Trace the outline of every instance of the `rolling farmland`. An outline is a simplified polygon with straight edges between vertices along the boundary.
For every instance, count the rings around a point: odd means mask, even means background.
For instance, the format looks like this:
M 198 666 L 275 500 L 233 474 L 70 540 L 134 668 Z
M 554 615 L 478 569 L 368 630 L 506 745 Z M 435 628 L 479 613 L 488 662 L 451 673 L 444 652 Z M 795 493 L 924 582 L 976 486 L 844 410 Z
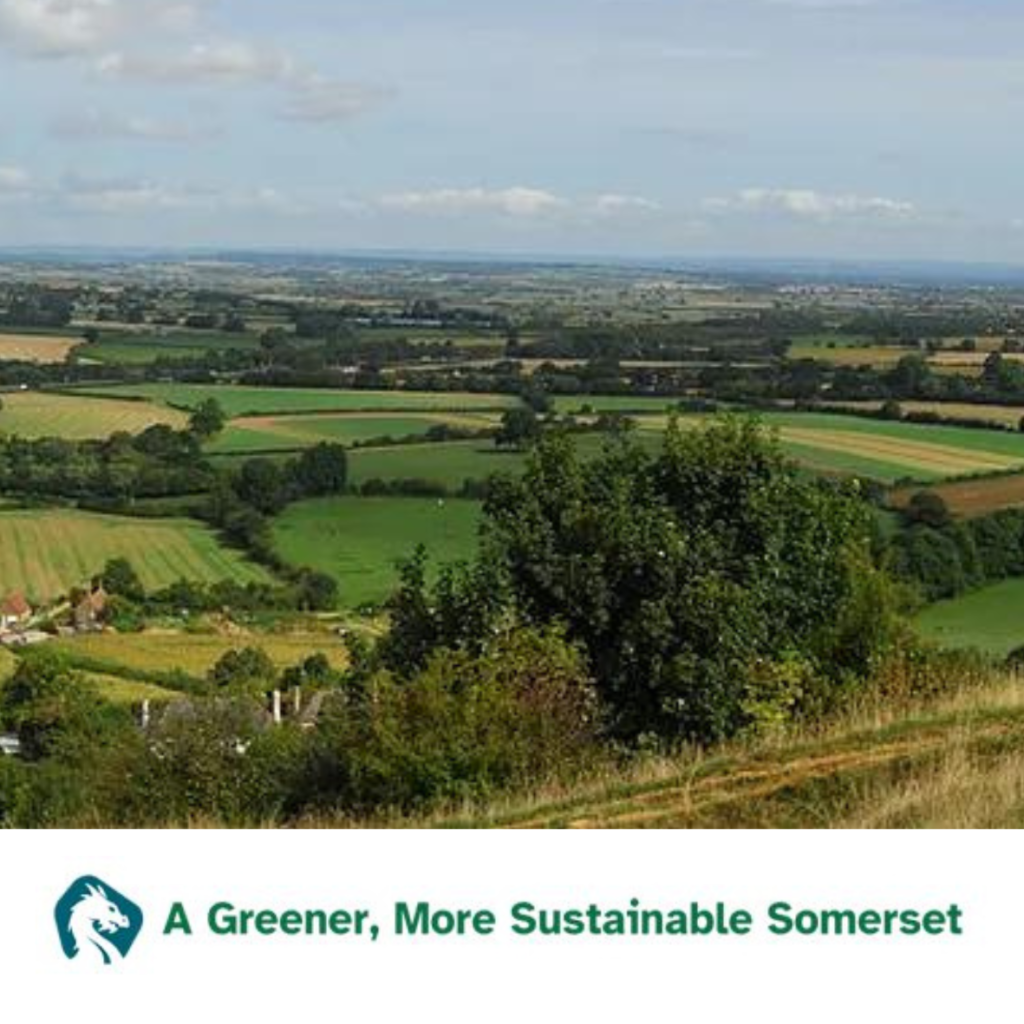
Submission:
M 105 439 L 115 432 L 140 433 L 151 425 L 163 423 L 178 429 L 185 426 L 188 417 L 179 411 L 139 401 L 117 401 L 73 395 L 32 392 L 20 392 L 3 396 L 3 406 L 0 410 L 0 433 L 20 436 L 25 438 L 58 437 L 70 440 Z
M 800 463 L 818 472 L 837 474 L 858 474 L 889 484 L 903 478 L 932 481 L 1024 468 L 1024 435 L 1003 431 L 885 421 L 826 413 L 767 413 L 760 417 L 765 425 L 776 430 L 783 447 Z M 667 423 L 667 417 L 643 417 L 638 422 L 642 431 L 662 431 Z M 691 416 L 682 422 L 694 422 Z
M 515 406 L 518 400 L 509 396 L 446 392 L 369 391 L 173 384 L 141 384 L 137 385 L 119 385 L 82 392 L 106 398 L 141 398 L 182 409 L 189 409 L 212 397 L 218 401 L 229 418 L 312 412 L 413 411 L 455 410 L 459 411 L 494 410 Z
M 86 582 L 101 570 L 109 558 L 124 557 L 130 561 L 148 589 L 158 589 L 183 578 L 207 583 L 229 578 L 242 582 L 266 580 L 266 571 L 219 544 L 213 532 L 189 520 L 145 520 L 61 510 L 38 510 L 0 511 L 0 593 L 19 589 L 37 601 L 51 600 Z

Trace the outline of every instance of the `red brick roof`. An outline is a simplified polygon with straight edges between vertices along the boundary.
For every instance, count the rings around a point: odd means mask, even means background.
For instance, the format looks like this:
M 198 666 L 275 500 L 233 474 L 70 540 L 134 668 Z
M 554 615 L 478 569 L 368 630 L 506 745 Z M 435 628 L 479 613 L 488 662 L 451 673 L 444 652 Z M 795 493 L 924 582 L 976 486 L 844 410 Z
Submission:
M 0 605 L 0 616 L 20 618 L 30 615 L 32 610 L 23 594 L 18 591 L 7 596 Z

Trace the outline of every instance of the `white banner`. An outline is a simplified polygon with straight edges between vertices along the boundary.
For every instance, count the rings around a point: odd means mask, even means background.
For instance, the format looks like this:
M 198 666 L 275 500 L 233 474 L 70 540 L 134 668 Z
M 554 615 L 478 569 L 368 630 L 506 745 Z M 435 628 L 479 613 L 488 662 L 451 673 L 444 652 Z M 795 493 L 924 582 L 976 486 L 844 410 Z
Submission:
M 1012 1019 L 1019 1000 L 1024 843 L 1016 833 L 648 832 L 585 833 L 365 832 L 9 833 L 0 835 L 4 888 L 0 909 L 0 1005 L 4 1019 L 56 1022 L 348 1020 L 478 1022 L 681 1020 L 857 1021 Z

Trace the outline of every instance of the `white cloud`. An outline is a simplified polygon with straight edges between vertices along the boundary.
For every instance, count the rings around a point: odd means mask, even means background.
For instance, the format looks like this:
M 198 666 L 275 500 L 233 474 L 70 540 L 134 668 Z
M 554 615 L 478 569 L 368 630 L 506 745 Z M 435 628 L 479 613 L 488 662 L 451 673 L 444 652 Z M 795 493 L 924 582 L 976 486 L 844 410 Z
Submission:
M 175 54 L 148 54 L 140 52 L 113 52 L 105 54 L 96 61 L 96 71 L 105 78 L 170 85 L 222 86 L 269 85 L 283 90 L 283 102 L 278 112 L 286 120 L 325 124 L 348 121 L 376 107 L 391 95 L 387 90 L 330 79 L 305 66 L 289 53 L 241 41 L 227 41 L 214 43 L 198 43 L 184 52 Z
M 380 205 L 386 209 L 415 213 L 458 215 L 477 212 L 494 213 L 512 217 L 536 217 L 556 212 L 565 207 L 565 201 L 550 192 L 534 188 L 519 186 L 505 189 L 491 190 L 478 187 L 465 189 L 446 188 L 428 191 L 415 191 L 387 195 L 381 198 Z
M 136 30 L 179 31 L 189 27 L 195 20 L 197 4 L 178 0 L 0 0 L 0 38 L 16 49 L 35 55 L 58 57 L 92 52 L 110 44 L 112 40 Z
M 705 209 L 714 212 L 740 212 L 782 215 L 802 220 L 829 221 L 844 218 L 866 217 L 883 220 L 909 220 L 917 215 L 916 207 L 910 202 L 878 196 L 868 196 L 853 194 L 827 194 L 808 189 L 747 188 L 728 198 L 715 198 L 704 201 Z
M 55 119 L 50 126 L 52 134 L 61 139 L 73 141 L 104 140 L 133 140 L 157 142 L 180 143 L 207 141 L 220 136 L 221 132 L 217 127 L 181 121 L 162 120 L 144 116 L 124 115 L 90 108 L 80 113 L 67 113 Z
M 659 204 L 642 196 L 610 193 L 599 196 L 594 202 L 594 208 L 600 214 L 611 216 L 622 214 L 655 212 L 661 209 Z
M 229 41 L 214 43 L 197 43 L 183 53 L 172 55 L 148 55 L 140 53 L 111 52 L 101 57 L 95 66 L 101 75 L 111 78 L 174 84 L 220 84 L 231 85 L 287 81 L 295 72 L 295 64 L 290 56 L 279 51 L 263 48 L 247 42 Z

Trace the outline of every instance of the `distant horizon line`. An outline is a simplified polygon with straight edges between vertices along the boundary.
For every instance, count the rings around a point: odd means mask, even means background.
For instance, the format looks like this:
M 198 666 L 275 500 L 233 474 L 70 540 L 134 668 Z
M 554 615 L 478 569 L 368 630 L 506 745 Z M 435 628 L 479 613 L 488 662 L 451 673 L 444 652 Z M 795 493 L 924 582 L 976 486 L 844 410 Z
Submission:
M 288 258 L 340 260 L 373 260 L 389 262 L 498 263 L 519 265 L 586 266 L 657 269 L 698 272 L 704 270 L 741 272 L 755 270 L 819 272 L 826 270 L 852 272 L 873 270 L 891 273 L 953 272 L 970 273 L 972 277 L 985 272 L 1002 275 L 1019 274 L 1024 285 L 1024 262 L 970 259 L 816 256 L 696 255 L 623 255 L 575 252 L 550 253 L 477 249 L 385 248 L 332 249 L 314 246 L 182 245 L 25 244 L 0 246 L 0 259 L 45 257 L 160 258 Z

